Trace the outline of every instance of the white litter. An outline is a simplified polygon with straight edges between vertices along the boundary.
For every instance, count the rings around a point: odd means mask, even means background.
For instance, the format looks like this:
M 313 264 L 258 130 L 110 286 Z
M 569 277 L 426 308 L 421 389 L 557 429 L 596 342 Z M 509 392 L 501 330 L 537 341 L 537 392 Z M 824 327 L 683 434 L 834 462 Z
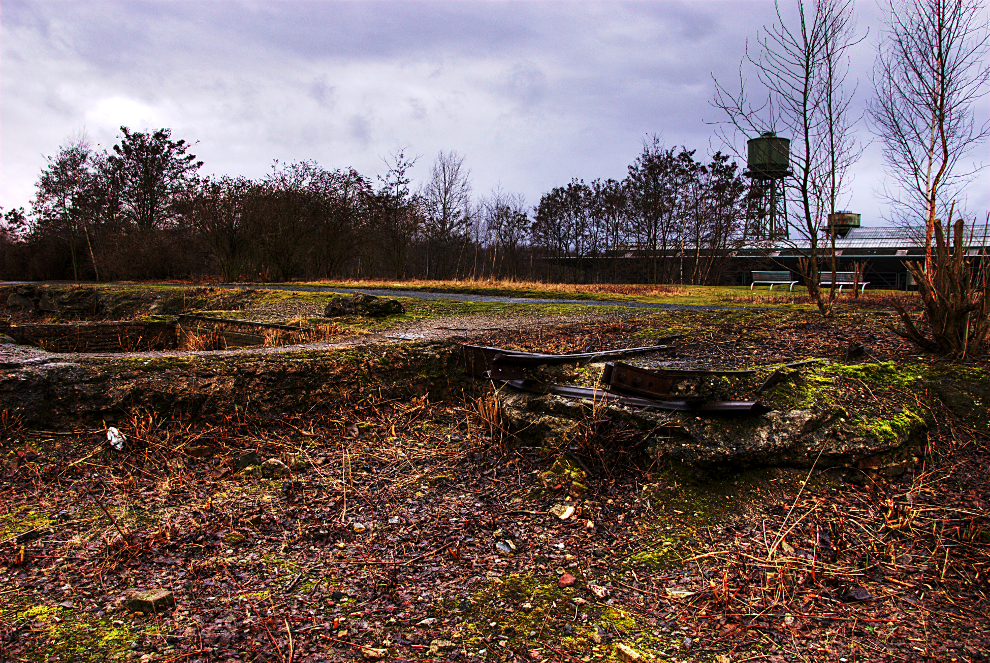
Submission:
M 115 450 L 122 451 L 124 448 L 126 441 L 126 437 L 115 427 L 109 427 L 107 430 L 107 439 L 110 444 Z

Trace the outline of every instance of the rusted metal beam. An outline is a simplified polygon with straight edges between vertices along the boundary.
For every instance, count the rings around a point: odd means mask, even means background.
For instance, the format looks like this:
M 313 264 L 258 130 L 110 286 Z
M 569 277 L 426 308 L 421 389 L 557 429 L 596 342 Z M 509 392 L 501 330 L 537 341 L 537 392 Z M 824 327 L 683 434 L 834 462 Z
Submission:
M 476 377 L 489 377 L 493 379 L 506 379 L 522 377 L 524 368 L 542 365 L 556 365 L 601 359 L 616 358 L 630 355 L 671 350 L 673 346 L 667 344 L 680 336 L 661 339 L 663 345 L 650 346 L 586 353 L 562 354 L 548 354 L 517 351 L 494 347 L 463 344 L 464 359 L 467 370 Z
M 770 411 L 769 407 L 759 401 L 697 401 L 675 400 L 657 400 L 623 395 L 599 388 L 583 387 L 575 385 L 552 385 L 533 380 L 513 379 L 503 383 L 517 390 L 540 394 L 552 394 L 564 397 L 638 408 L 648 410 L 723 413 L 739 413 L 762 414 Z
M 673 386 L 679 381 L 692 378 L 723 377 L 748 377 L 756 374 L 761 368 L 737 370 L 679 369 L 657 368 L 646 369 L 620 362 L 606 364 L 599 383 L 611 390 L 654 398 L 664 398 L 670 396 Z M 820 361 L 816 359 L 785 364 L 777 369 L 791 368 Z

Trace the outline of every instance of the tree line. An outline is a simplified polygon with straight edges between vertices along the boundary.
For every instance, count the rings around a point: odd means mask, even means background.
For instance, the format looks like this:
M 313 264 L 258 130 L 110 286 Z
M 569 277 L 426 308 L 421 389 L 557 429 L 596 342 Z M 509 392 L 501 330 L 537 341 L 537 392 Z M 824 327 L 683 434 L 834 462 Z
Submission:
M 426 181 L 414 189 L 409 173 L 415 162 L 400 151 L 387 159 L 387 171 L 373 180 L 351 168 L 327 169 L 313 161 L 274 164 L 265 177 L 200 176 L 201 166 L 186 140 L 174 140 L 169 129 L 145 132 L 122 127 L 119 139 L 110 152 L 95 150 L 82 137 L 68 141 L 40 172 L 30 210 L 11 210 L 5 215 L 0 247 L 3 254 L 3 278 L 95 280 L 193 278 L 218 278 L 224 281 L 285 281 L 297 278 L 544 278 L 555 281 L 595 282 L 625 280 L 702 283 L 718 282 L 727 253 L 745 239 L 747 182 L 729 157 L 717 152 L 708 164 L 697 161 L 694 150 L 667 148 L 655 137 L 648 140 L 623 181 L 595 179 L 590 184 L 578 179 L 545 194 L 532 210 L 521 195 L 498 190 L 475 200 L 465 159 L 453 151 L 438 153 Z M 620 264 L 634 251 L 640 257 L 634 270 Z
M 167 129 L 141 133 L 122 126 L 120 140 L 109 152 L 94 150 L 84 139 L 69 140 L 41 171 L 29 210 L 8 210 L 0 227 L 0 277 L 34 279 L 113 279 L 217 277 L 226 281 L 307 278 L 513 278 L 584 282 L 617 281 L 707 284 L 723 281 L 731 252 L 760 238 L 766 227 L 759 180 L 745 180 L 730 157 L 717 151 L 706 164 L 692 149 L 666 147 L 656 137 L 648 138 L 622 180 L 575 180 L 546 192 L 531 209 L 521 195 L 498 190 L 475 200 L 462 155 L 440 152 L 426 180 L 414 189 L 409 173 L 415 162 L 401 151 L 387 158 L 387 173 L 371 178 L 348 168 L 326 169 L 315 162 L 275 163 L 267 177 L 201 177 L 202 163 Z M 742 59 L 738 88 L 716 80 L 713 104 L 723 117 L 718 134 L 730 152 L 746 138 L 775 134 L 790 139 L 786 189 L 788 227 L 805 246 L 799 269 L 823 315 L 831 312 L 836 289 L 818 289 L 820 270 L 835 271 L 837 252 L 826 221 L 848 199 L 850 169 L 862 153 L 852 101 L 857 86 L 849 79 L 851 49 L 866 37 L 855 26 L 853 0 L 798 0 L 789 12 L 775 2 L 775 20 L 761 31 Z M 889 0 L 887 21 L 879 41 L 873 82 L 876 93 L 866 112 L 882 148 L 891 187 L 881 192 L 901 219 L 926 227 L 926 271 L 932 271 L 931 244 L 937 217 L 949 218 L 981 165 L 964 169 L 960 161 L 990 135 L 990 124 L 974 122 L 973 104 L 986 95 L 990 71 L 985 65 L 989 38 L 981 0 Z

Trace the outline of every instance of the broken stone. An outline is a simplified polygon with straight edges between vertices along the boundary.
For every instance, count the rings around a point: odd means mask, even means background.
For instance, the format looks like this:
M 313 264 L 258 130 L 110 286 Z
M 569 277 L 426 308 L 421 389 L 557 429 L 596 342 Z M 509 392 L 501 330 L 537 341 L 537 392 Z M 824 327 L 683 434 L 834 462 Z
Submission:
M 609 593 L 606 587 L 595 584 L 589 584 L 588 588 L 597 599 L 601 600 L 607 598 Z
M 657 412 L 608 405 L 600 415 L 618 424 L 649 432 L 648 455 L 699 466 L 710 466 L 714 464 L 753 465 L 781 465 L 809 467 L 815 464 L 848 465 L 860 459 L 911 447 L 921 441 L 928 424 L 913 412 L 900 417 L 897 426 L 870 426 L 875 420 L 861 420 L 837 405 L 816 404 L 806 409 L 776 410 L 760 415 L 753 414 L 728 417 L 704 416 L 682 412 Z M 498 394 L 500 410 L 509 429 L 522 441 L 542 444 L 545 439 L 562 437 L 587 415 L 588 409 L 581 402 L 550 394 L 535 394 L 501 390 Z M 970 409 L 984 402 L 983 396 L 973 394 L 962 398 Z M 986 407 L 968 410 L 986 412 Z
M 497 549 L 504 554 L 508 555 L 512 555 L 516 552 L 516 547 L 514 543 L 508 539 L 504 541 L 499 541 L 496 545 Z
M 7 302 L 7 306 L 11 308 L 22 308 L 32 312 L 35 308 L 35 304 L 33 300 L 18 293 L 13 293 L 8 296 Z
M 440 651 L 454 649 L 457 645 L 449 640 L 435 639 L 431 641 L 429 648 L 429 652 L 432 656 L 438 654 Z
M 563 588 L 569 587 L 575 585 L 576 579 L 573 575 L 566 571 L 558 580 L 558 587 Z
M 866 601 L 876 598 L 866 588 L 859 586 L 846 588 L 841 594 L 840 598 L 845 601 L 849 602 Z
M 260 478 L 262 475 L 262 471 L 260 465 L 250 465 L 241 470 L 239 474 L 245 478 Z
M 126 599 L 125 606 L 130 612 L 152 613 L 156 613 L 175 605 L 175 601 L 173 593 L 167 590 L 161 589 L 154 589 L 152 590 L 140 590 L 131 592 Z
M 557 504 L 550 508 L 550 513 L 562 520 L 566 520 L 572 516 L 575 512 L 575 509 L 573 505 L 565 504 Z
M 286 458 L 288 467 L 292 470 L 295 471 L 307 469 L 310 465 L 308 461 L 304 458 L 302 454 L 287 454 Z
M 56 312 L 58 309 L 57 305 L 48 292 L 43 292 L 38 303 L 38 310 L 46 312 Z
M 371 317 L 381 317 L 392 315 L 401 314 L 405 312 L 401 303 L 394 299 L 382 299 L 375 296 L 364 294 L 356 294 L 350 297 L 336 296 L 325 306 L 324 317 L 333 317 L 345 315 L 361 315 Z
M 619 659 L 627 663 L 636 663 L 643 660 L 642 655 L 635 650 L 628 646 L 620 643 L 616 645 L 616 649 L 615 652 Z
M 288 466 L 278 459 L 271 458 L 261 463 L 261 473 L 264 478 L 285 478 L 289 476 L 291 472 Z
M 944 376 L 935 383 L 935 390 L 939 397 L 946 406 L 968 426 L 984 433 L 990 432 L 990 418 L 987 413 L 990 408 L 990 384 L 982 382 L 959 380 Z
M 366 660 L 380 660 L 385 658 L 389 655 L 387 649 L 381 648 L 362 648 L 363 656 Z
M 235 472 L 242 470 L 253 465 L 260 465 L 261 461 L 256 451 L 250 451 L 245 453 L 234 460 L 233 468 Z
M 356 533 L 362 533 L 368 530 L 365 524 L 355 522 L 353 525 L 353 531 Z
M 75 288 L 66 293 L 59 295 L 54 302 L 59 310 L 74 313 L 97 313 L 101 307 L 99 292 L 93 288 Z

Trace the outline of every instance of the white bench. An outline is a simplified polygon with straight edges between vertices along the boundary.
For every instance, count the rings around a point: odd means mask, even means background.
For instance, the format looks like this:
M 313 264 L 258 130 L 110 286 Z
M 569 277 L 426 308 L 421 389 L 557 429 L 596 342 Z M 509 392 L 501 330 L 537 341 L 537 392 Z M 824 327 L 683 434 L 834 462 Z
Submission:
M 794 286 L 800 282 L 799 280 L 793 280 L 789 271 L 752 271 L 753 280 L 750 287 L 751 291 L 756 284 L 769 285 L 771 292 L 774 285 L 789 284 L 789 291 L 792 291 Z
M 870 283 L 861 280 L 857 282 L 855 272 L 835 272 L 835 284 L 841 294 L 843 286 L 851 286 L 855 287 L 858 283 L 860 287 L 861 293 L 865 291 L 865 287 Z M 833 279 L 833 272 L 829 271 L 820 272 L 820 287 L 831 287 Z

